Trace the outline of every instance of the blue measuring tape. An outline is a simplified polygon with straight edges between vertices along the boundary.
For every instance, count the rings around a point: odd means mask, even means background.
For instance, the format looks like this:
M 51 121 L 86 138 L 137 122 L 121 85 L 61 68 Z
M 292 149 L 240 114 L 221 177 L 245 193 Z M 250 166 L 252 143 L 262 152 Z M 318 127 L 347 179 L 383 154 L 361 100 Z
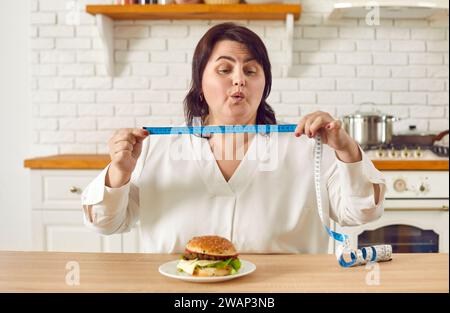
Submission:
M 237 125 L 215 126 L 196 126 L 174 127 L 142 127 L 146 130 L 151 134 L 156 135 L 167 135 L 186 134 L 205 135 L 215 133 L 268 133 L 277 132 L 281 133 L 294 132 L 298 124 L 276 124 L 272 125 L 268 124 L 269 125 Z

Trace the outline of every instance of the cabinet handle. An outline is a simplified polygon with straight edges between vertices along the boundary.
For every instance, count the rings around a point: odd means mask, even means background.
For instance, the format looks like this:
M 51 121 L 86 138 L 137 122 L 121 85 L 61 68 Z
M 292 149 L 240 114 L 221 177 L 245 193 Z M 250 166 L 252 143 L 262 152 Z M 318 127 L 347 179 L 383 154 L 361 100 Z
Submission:
M 73 193 L 77 193 L 81 190 L 79 188 L 75 186 L 71 186 L 70 188 L 70 192 Z

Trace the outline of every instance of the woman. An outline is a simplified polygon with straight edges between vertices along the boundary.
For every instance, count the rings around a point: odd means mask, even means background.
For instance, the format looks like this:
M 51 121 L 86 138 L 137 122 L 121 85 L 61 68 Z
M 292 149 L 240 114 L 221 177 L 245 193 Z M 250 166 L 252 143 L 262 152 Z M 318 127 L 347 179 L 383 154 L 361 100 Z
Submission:
M 177 253 L 183 251 L 186 242 L 195 235 L 215 234 L 230 239 L 241 253 L 327 253 L 328 236 L 318 215 L 313 182 L 313 136 L 321 134 L 324 144 L 322 163 L 323 200 L 324 210 L 341 225 L 357 225 L 377 219 L 383 212 L 384 180 L 356 143 L 341 127 L 341 123 L 325 112 L 314 112 L 301 118 L 294 134 L 215 134 L 208 136 L 182 135 L 153 136 L 143 129 L 123 129 L 116 131 L 109 141 L 111 163 L 84 191 L 82 200 L 86 225 L 104 235 L 129 231 L 139 221 L 144 252 Z M 270 63 L 266 49 L 258 36 L 246 28 L 229 22 L 212 27 L 198 43 L 193 58 L 191 88 L 184 102 L 187 125 L 236 125 L 277 124 L 275 114 L 266 101 L 271 89 Z

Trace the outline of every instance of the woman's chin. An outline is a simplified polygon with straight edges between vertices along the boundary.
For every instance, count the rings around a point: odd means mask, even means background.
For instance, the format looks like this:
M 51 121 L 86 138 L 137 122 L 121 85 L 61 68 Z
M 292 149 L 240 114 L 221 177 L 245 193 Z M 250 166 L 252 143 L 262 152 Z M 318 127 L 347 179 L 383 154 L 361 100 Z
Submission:
M 228 116 L 228 117 L 223 119 L 223 121 L 225 124 L 226 125 L 239 125 L 252 124 L 255 122 L 247 115 L 243 115 L 245 116 Z
M 227 111 L 225 115 L 224 113 L 224 122 L 227 122 L 227 124 L 233 125 L 248 124 L 252 122 L 252 118 L 255 113 L 256 112 L 251 112 L 248 107 L 244 106 L 231 106 Z

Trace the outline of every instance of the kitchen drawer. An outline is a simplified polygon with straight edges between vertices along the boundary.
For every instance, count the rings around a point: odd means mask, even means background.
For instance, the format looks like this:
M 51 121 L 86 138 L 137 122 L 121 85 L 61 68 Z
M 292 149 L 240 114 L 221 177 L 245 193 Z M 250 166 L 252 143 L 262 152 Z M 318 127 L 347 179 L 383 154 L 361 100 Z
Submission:
M 33 233 L 33 250 L 44 251 L 77 252 L 122 252 L 122 234 L 117 234 L 106 236 L 99 234 L 84 226 L 83 221 L 83 215 L 81 210 L 77 211 L 34 210 L 32 214 L 33 225 L 32 229 Z
M 33 187 L 32 194 L 32 204 L 33 210 L 38 209 L 75 210 L 73 209 L 81 210 L 81 194 L 84 189 L 102 170 L 33 170 L 31 173 L 31 182 Z

